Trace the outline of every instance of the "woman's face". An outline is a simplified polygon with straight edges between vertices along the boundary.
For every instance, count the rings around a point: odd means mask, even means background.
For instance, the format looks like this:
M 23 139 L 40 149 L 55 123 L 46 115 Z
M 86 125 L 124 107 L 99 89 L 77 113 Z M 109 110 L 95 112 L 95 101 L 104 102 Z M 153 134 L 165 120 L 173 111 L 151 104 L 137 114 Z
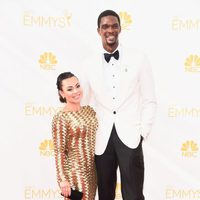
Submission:
M 66 98 L 67 103 L 72 104 L 79 104 L 81 100 L 83 92 L 78 79 L 74 76 L 75 77 L 68 78 L 63 80 L 62 83 L 62 90 L 59 90 L 60 95 L 64 98 Z

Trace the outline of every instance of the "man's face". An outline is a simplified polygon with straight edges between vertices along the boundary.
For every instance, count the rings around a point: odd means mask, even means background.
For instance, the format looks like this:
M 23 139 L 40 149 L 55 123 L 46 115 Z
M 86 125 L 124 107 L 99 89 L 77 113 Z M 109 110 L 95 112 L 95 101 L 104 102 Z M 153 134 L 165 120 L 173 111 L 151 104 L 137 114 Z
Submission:
M 118 21 L 117 17 L 113 16 L 104 16 L 106 17 L 102 17 L 100 22 L 100 26 L 97 30 L 100 36 L 101 36 L 103 47 L 107 50 L 111 49 L 115 49 L 118 45 L 118 36 L 121 31 L 121 28 Z

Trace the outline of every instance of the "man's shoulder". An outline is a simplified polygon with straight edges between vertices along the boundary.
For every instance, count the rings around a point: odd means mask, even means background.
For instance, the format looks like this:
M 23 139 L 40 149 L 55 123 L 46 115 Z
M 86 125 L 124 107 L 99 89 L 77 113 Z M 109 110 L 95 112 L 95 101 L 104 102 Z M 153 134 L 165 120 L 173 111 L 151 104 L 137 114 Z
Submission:
M 101 67 L 102 61 L 102 56 L 101 52 L 95 51 L 83 60 L 82 60 L 81 64 L 81 68 L 84 72 L 85 73 L 91 73 L 95 71 L 100 67 Z
M 147 59 L 146 53 L 143 51 L 139 49 L 128 46 L 122 46 L 121 51 L 123 64 L 124 63 L 135 65 L 138 65 Z
M 87 65 L 85 64 L 90 65 L 92 64 L 90 63 L 97 63 L 101 60 L 102 56 L 101 52 L 97 51 L 93 51 L 93 52 L 82 60 L 83 65 Z
M 138 48 L 134 47 L 136 48 L 129 46 L 121 45 L 122 54 L 123 52 L 125 55 L 129 55 L 130 54 L 134 56 L 138 56 L 142 57 L 146 55 L 146 53 L 142 50 Z

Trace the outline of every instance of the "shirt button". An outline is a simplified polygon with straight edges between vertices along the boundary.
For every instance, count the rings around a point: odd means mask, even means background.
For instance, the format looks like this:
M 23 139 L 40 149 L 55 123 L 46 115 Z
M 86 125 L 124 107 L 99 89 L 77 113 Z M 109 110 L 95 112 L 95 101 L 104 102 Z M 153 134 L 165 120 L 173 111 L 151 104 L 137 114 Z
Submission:
M 112 76 L 115 77 L 114 73 Z
M 115 86 L 112 87 L 115 88 Z
M 113 114 L 116 114 L 116 111 L 113 111 Z
M 115 100 L 115 97 L 113 97 L 113 100 Z

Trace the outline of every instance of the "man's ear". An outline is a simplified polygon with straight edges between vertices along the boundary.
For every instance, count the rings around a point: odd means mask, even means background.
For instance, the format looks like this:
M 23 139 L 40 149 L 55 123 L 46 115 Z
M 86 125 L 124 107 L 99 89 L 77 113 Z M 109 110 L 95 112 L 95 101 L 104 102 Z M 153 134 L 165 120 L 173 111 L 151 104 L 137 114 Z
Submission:
M 121 33 L 121 24 L 120 27 L 119 33 Z
M 100 36 L 100 28 L 97 28 L 97 31 Z

